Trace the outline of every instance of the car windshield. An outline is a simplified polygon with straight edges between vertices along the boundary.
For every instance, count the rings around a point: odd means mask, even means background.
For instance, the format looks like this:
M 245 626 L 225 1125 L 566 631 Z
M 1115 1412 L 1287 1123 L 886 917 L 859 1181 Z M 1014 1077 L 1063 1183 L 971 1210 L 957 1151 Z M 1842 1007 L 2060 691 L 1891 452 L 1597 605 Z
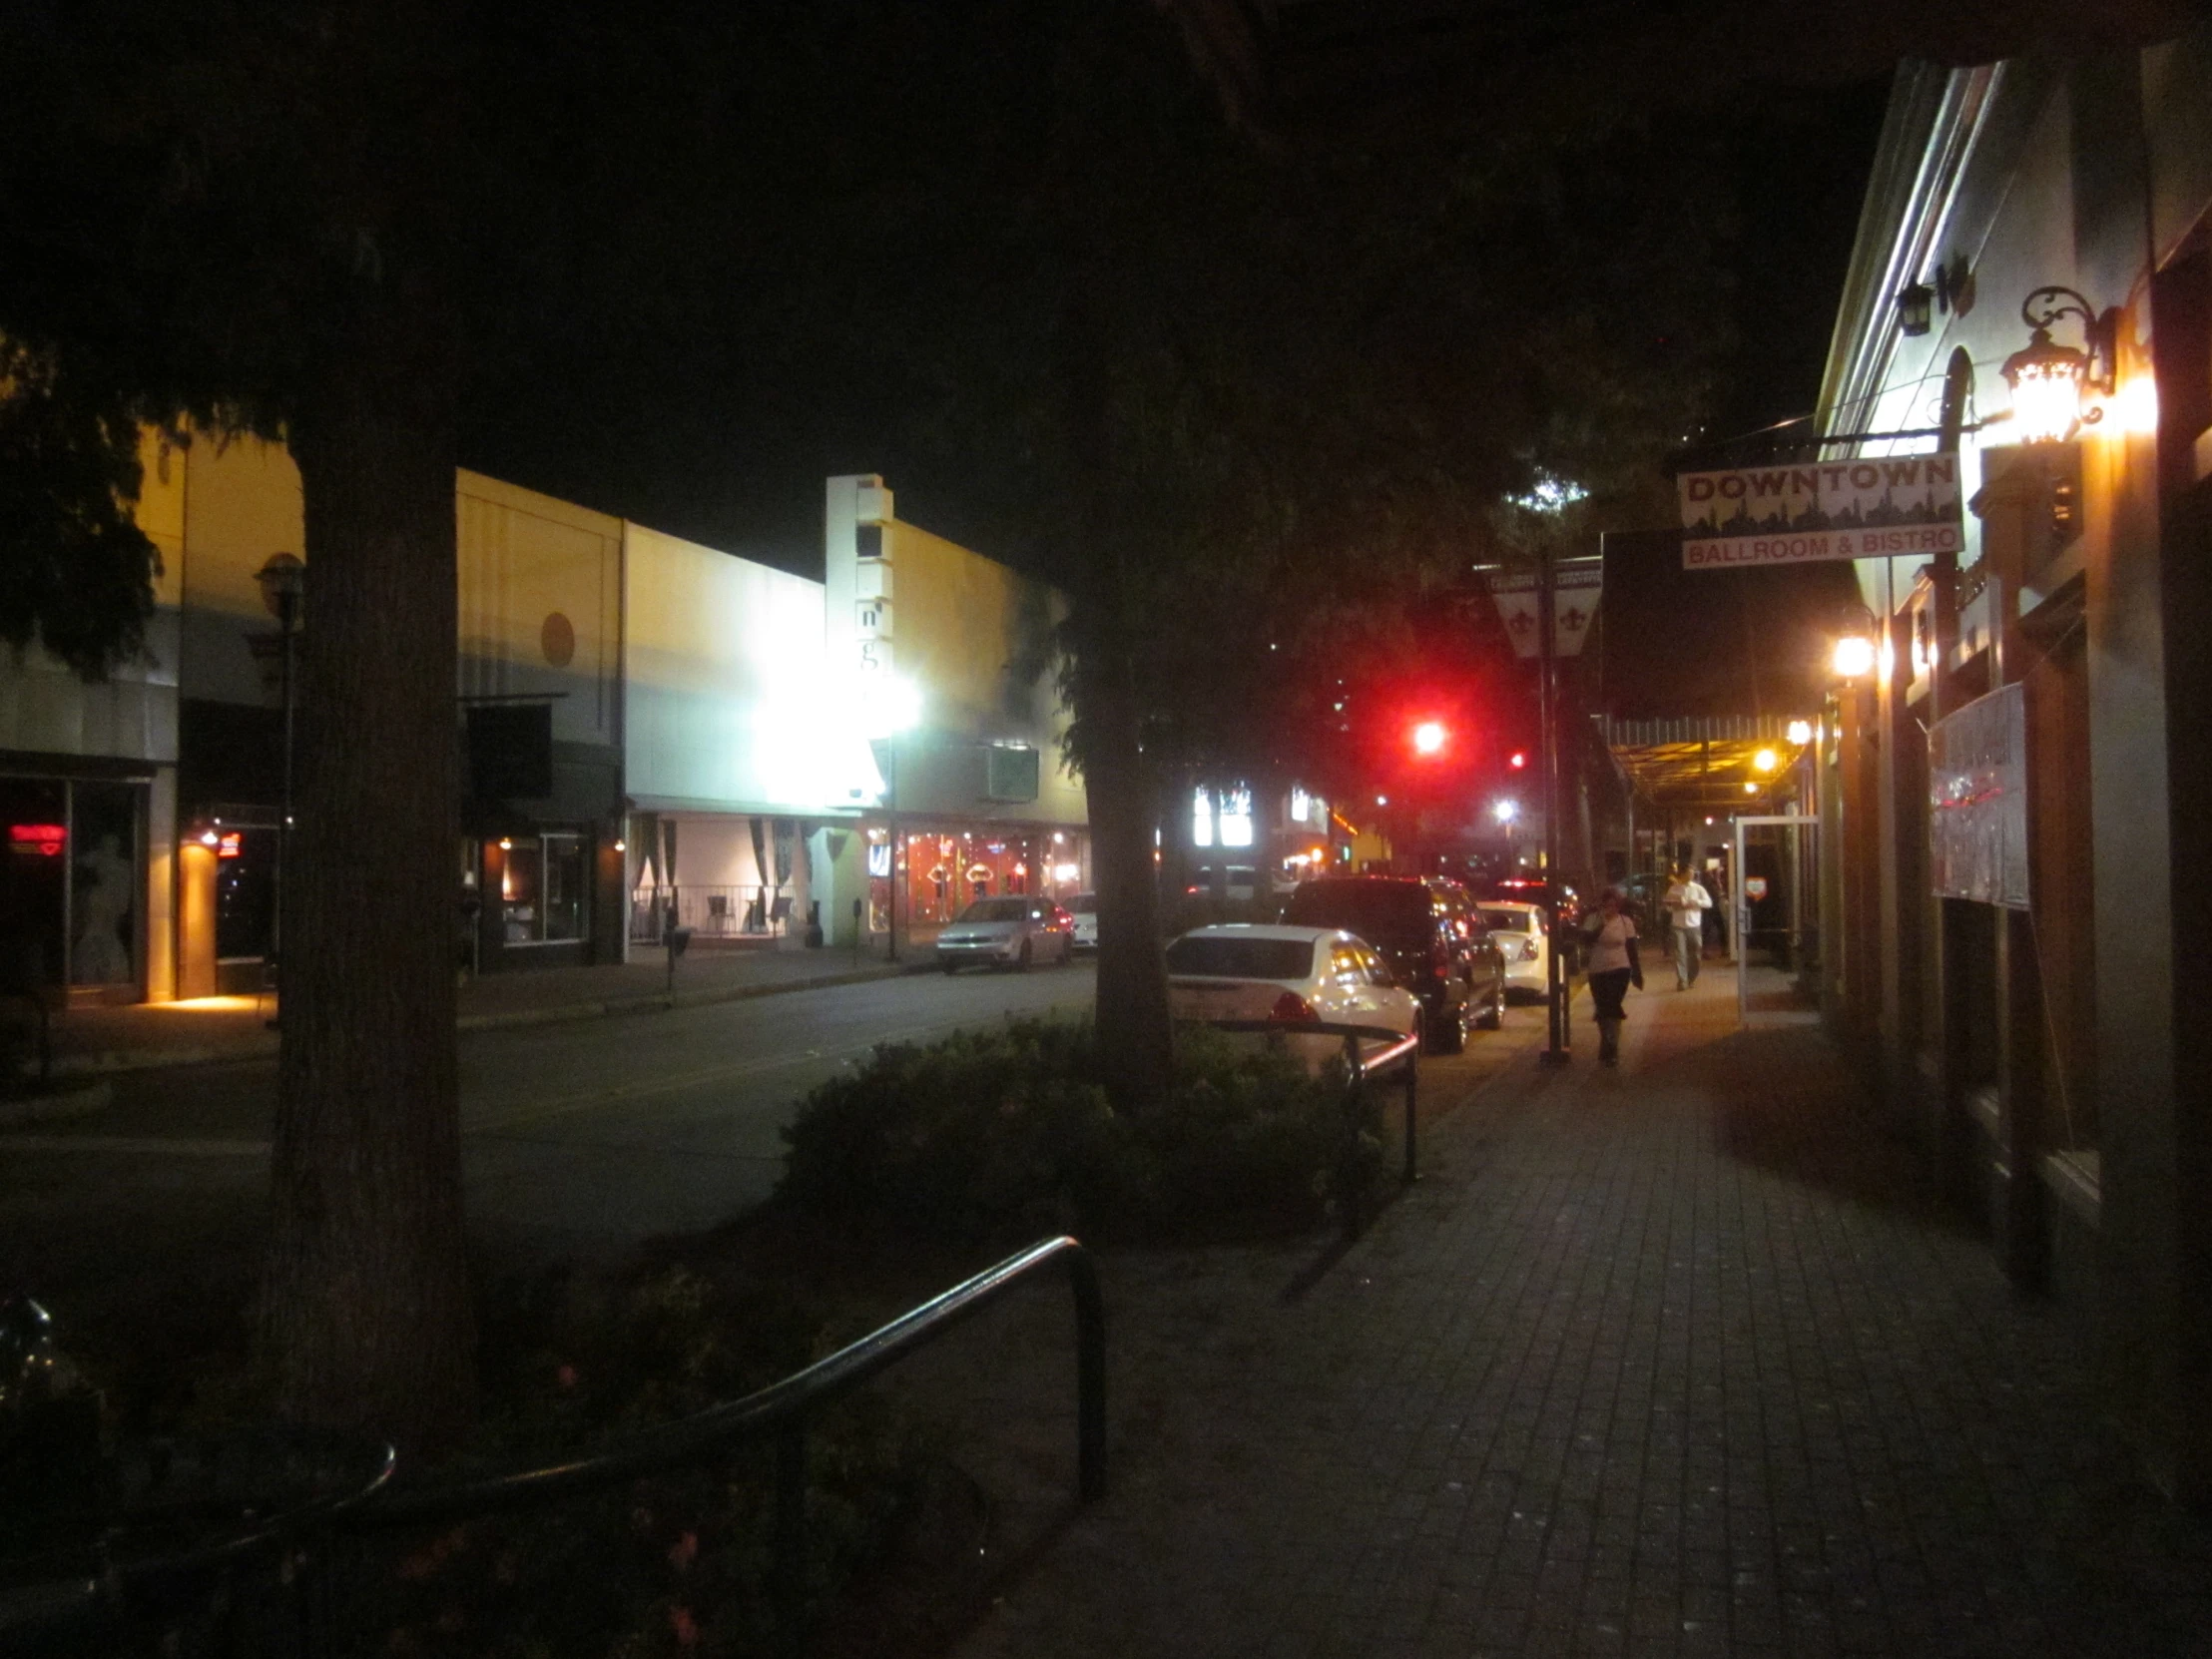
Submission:
M 1480 911 L 1487 923 L 1494 928 L 1515 931 L 1532 931 L 1534 920 L 1533 912 L 1484 906 Z
M 1167 948 L 1166 961 L 1171 975 L 1298 981 L 1310 977 L 1315 949 L 1311 940 L 1198 934 L 1178 938 Z
M 995 922 L 1018 921 L 1026 916 L 1029 906 L 1028 899 L 1013 897 L 978 899 L 969 904 L 957 919 L 961 922 Z
M 1431 923 L 1431 898 L 1426 888 L 1414 881 L 1350 880 L 1303 883 L 1290 898 L 1283 918 L 1289 924 L 1343 928 L 1374 941 L 1379 936 L 1425 932 Z

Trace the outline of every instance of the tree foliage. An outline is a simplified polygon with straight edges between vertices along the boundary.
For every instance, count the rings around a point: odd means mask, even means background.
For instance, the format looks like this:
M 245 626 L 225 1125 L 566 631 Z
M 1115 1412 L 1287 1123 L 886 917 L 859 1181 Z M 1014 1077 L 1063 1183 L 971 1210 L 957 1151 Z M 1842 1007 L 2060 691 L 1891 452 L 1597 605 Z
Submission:
M 37 641 L 86 679 L 97 679 L 142 651 L 158 561 L 156 550 L 131 513 L 142 483 L 138 423 L 129 396 L 73 371 L 62 353 L 0 337 L 0 640 L 20 650 Z

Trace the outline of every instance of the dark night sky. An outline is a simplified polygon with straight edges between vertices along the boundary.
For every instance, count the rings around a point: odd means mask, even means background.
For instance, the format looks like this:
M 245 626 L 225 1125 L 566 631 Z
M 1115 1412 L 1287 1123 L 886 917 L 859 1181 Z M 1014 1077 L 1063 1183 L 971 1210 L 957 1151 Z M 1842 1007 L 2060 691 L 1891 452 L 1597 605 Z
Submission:
M 681 351 L 659 365 L 628 361 L 611 377 L 606 362 L 551 354 L 540 364 L 541 386 L 483 409 L 466 444 L 467 465 L 805 574 L 819 574 L 822 477 L 836 471 L 880 470 L 899 493 L 901 512 L 927 527 L 993 552 L 981 502 L 965 499 L 958 464 L 897 451 L 865 385 L 817 375 L 797 397 L 755 382 L 736 347 Z M 1732 257 L 1736 348 L 1705 438 L 1725 437 L 1812 409 L 1890 82 L 1888 76 L 1840 85 L 1742 87 L 1715 91 L 1712 108 L 1741 221 Z M 1608 700 L 1647 710 L 1673 705 L 1804 706 L 1809 691 L 1785 688 L 1805 667 L 1807 631 L 1825 624 L 1845 595 L 1849 571 L 1685 574 L 1663 545 L 1622 543 L 1606 608 L 1617 649 L 1606 673 Z M 1682 682 L 1689 664 L 1730 670 L 1702 691 Z M 1671 648 L 1644 664 L 1629 640 L 1667 640 Z M 589 422 L 547 417 L 546 412 L 590 406 Z M 1748 641 L 1768 660 L 1743 675 Z M 1612 532 L 1657 530 L 1657 523 L 1602 525 Z

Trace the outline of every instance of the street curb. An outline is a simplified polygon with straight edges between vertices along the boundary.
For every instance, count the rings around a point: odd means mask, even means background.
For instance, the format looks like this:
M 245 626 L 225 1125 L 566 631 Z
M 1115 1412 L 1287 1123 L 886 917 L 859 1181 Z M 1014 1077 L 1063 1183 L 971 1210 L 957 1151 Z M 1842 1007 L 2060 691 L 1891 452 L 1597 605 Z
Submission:
M 606 1017 L 662 1012 L 869 982 L 925 971 L 926 964 L 903 963 L 837 971 L 771 983 L 678 989 L 672 997 L 666 993 L 610 997 L 543 1008 L 458 1016 L 454 1025 L 457 1033 L 519 1028 Z M 120 1073 L 262 1059 L 276 1056 L 278 1041 L 271 1034 L 227 1047 L 154 1050 L 114 1050 L 55 1057 L 49 1072 L 56 1077 L 108 1076 Z M 0 1108 L 0 1129 L 43 1119 L 8 1117 L 8 1108 Z
M 113 1083 L 103 1078 L 90 1085 L 59 1094 L 0 1102 L 0 1130 L 20 1129 L 97 1113 L 113 1103 Z
M 900 976 L 915 970 L 910 965 L 888 965 L 840 971 L 770 983 L 714 987 L 611 998 L 547 1008 L 462 1016 L 455 1021 L 458 1032 L 516 1028 L 590 1018 L 667 1011 L 875 981 Z

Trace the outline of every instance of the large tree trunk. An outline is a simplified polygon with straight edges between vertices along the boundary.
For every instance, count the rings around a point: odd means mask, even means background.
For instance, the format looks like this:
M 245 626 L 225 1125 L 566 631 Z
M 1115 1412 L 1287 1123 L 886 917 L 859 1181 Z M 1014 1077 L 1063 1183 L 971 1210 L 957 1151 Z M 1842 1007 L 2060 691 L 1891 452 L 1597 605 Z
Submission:
M 260 1347 L 281 1413 L 294 1420 L 376 1431 L 411 1449 L 437 1451 L 465 1430 L 473 1405 L 473 1318 L 465 1266 L 457 1096 L 453 944 L 458 823 L 455 718 L 456 596 L 453 412 L 447 335 L 385 302 L 318 380 L 289 437 L 304 485 L 307 579 L 297 757 L 298 791 L 283 925 L 280 1102 L 275 1149 L 274 1227 L 260 1316 Z
M 1083 765 L 1099 911 L 1096 1024 L 1109 1094 L 1118 1110 L 1141 1111 L 1164 1101 L 1173 1075 L 1173 1034 L 1161 942 L 1153 832 L 1154 784 L 1141 747 L 1139 716 L 1127 647 L 1111 626 L 1087 626 L 1079 615 L 1075 681 L 1077 710 L 1084 732 Z

